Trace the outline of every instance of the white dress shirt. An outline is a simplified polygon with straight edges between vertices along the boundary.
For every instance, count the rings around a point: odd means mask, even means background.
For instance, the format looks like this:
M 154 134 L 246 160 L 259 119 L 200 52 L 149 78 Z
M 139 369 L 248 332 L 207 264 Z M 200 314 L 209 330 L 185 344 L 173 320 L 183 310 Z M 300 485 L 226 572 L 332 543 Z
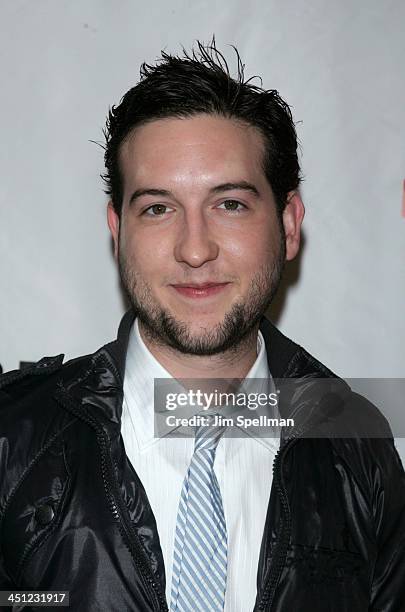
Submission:
M 123 408 L 121 430 L 127 456 L 143 484 L 156 520 L 165 567 L 167 600 L 170 605 L 174 539 L 178 507 L 182 486 L 194 449 L 194 438 L 154 437 L 154 378 L 172 378 L 165 368 L 155 359 L 142 340 L 136 319 L 130 334 L 125 371 Z M 214 468 L 221 490 L 228 537 L 228 561 L 225 612 L 248 612 L 253 609 L 257 590 L 256 581 L 259 555 L 272 481 L 272 468 L 275 455 L 279 447 L 278 438 L 243 437 L 239 438 L 222 437 L 217 447 Z M 258 339 L 258 355 L 246 378 L 267 379 L 269 386 L 272 382 L 268 366 L 264 340 L 259 330 Z

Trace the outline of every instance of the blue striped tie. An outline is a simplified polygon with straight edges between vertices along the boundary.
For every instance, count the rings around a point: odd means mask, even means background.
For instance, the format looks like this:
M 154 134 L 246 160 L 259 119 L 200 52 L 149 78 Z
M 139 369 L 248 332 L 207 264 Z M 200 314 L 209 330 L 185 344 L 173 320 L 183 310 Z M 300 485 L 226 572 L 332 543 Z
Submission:
M 186 476 L 183 483 L 178 512 L 175 537 L 170 612 L 220 612 L 224 608 L 227 566 L 227 532 L 220 488 L 213 468 L 216 449 L 225 427 L 215 427 L 211 424 L 196 428 L 194 453 Z

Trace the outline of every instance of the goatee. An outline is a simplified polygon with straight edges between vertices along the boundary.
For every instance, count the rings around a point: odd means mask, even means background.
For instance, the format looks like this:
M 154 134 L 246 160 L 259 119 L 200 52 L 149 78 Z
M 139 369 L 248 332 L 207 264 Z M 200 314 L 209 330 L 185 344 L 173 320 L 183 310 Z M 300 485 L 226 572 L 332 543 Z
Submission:
M 237 351 L 243 343 L 248 341 L 251 334 L 272 301 L 279 285 L 285 260 L 285 241 L 282 239 L 276 255 L 271 263 L 266 263 L 256 274 L 251 281 L 246 297 L 234 303 L 221 321 L 210 328 L 201 328 L 201 333 L 192 333 L 187 323 L 173 315 L 154 299 L 149 285 L 142 279 L 134 268 L 129 265 L 120 248 L 119 255 L 119 270 L 123 288 L 145 331 L 150 340 L 158 344 L 168 345 L 175 350 L 185 354 L 204 356 L 214 355 L 228 351 Z

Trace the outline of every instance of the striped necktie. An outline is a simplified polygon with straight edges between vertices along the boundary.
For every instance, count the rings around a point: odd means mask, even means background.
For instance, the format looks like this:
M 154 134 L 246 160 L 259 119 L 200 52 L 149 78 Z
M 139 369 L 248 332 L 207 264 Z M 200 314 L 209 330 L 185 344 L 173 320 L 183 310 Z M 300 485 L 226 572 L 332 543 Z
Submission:
M 227 532 L 220 488 L 213 468 L 216 449 L 225 427 L 214 427 L 212 424 L 196 427 L 194 451 L 187 474 L 184 480 L 179 504 L 175 537 L 170 612 L 220 612 L 224 609 L 227 568 Z

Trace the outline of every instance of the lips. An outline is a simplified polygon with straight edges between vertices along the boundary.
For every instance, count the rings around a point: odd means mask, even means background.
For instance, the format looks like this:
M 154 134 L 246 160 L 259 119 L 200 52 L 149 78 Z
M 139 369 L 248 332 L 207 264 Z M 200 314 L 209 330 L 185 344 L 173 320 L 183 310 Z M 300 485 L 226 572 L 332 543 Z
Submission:
M 179 293 L 187 297 L 198 298 L 206 297 L 217 294 L 224 290 L 229 284 L 228 282 L 223 283 L 207 282 L 206 283 L 196 284 L 195 283 L 173 284 L 172 287 Z
M 228 283 L 207 282 L 203 283 L 183 283 L 173 284 L 174 287 L 185 287 L 197 289 L 203 289 L 209 287 L 217 286 L 226 284 Z

